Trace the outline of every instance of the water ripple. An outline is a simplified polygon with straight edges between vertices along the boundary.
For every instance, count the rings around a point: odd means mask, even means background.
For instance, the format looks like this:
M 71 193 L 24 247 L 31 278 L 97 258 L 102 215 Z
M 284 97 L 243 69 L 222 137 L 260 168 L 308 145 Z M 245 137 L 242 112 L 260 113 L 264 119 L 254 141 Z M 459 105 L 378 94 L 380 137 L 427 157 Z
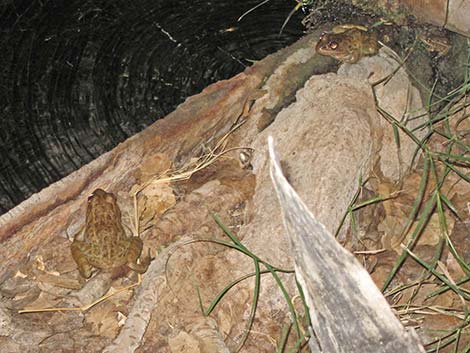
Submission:
M 259 2 L 250 0 L 241 2 L 223 1 L 100 0 L 76 1 L 11 1 L 0 7 L 1 118 L 0 123 L 0 213 L 4 212 L 29 196 L 80 167 L 170 112 L 188 96 L 199 92 L 210 83 L 233 76 L 255 61 L 291 43 L 302 34 L 298 17 L 294 16 L 282 35 L 278 36 L 279 29 L 295 2 L 272 0 L 238 22 L 238 17 Z

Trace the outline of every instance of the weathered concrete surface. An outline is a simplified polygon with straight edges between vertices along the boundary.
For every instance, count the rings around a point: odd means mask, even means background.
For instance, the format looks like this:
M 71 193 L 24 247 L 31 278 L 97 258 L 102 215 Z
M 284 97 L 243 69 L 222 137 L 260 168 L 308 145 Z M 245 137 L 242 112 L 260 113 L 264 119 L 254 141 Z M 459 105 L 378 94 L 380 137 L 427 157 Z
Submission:
M 400 158 L 405 166 L 410 164 L 416 145 L 402 133 L 400 151 L 396 146 L 391 125 L 377 112 L 371 83 L 389 75 L 398 65 L 384 51 L 380 56 L 365 58 L 355 65 L 344 64 L 336 74 L 331 73 L 324 75 L 313 76 L 297 94 L 294 102 L 279 113 L 272 124 L 257 135 L 245 134 L 239 144 L 254 147 L 252 164 L 257 178 L 255 196 L 249 206 L 250 222 L 240 231 L 244 240 L 253 251 L 266 253 L 267 259 L 286 260 L 277 265 L 287 267 L 291 262 L 279 210 L 269 177 L 266 140 L 269 135 L 274 137 L 287 178 L 319 221 L 334 234 L 358 186 L 360 176 L 367 178 L 377 164 L 377 171 L 392 180 L 398 180 L 404 167 L 399 165 Z M 375 91 L 381 107 L 398 120 L 412 113 L 418 115 L 421 102 L 418 91 L 411 86 L 404 70 L 399 70 L 395 76 L 384 85 L 375 86 Z M 263 119 L 265 99 L 269 99 L 272 88 L 269 80 L 263 88 L 268 94 L 255 103 L 248 124 L 256 125 L 257 119 Z M 283 73 L 280 67 L 274 75 L 278 75 L 280 80 L 287 79 L 288 71 Z M 420 120 L 409 121 L 409 126 L 416 126 Z M 285 255 L 279 257 L 279 250 Z
M 260 257 L 283 267 L 290 267 L 292 259 L 268 173 L 266 141 L 268 135 L 274 136 L 281 160 L 291 183 L 320 221 L 333 233 L 346 209 L 357 186 L 359 175 L 367 176 L 377 164 L 382 173 L 394 179 L 400 176 L 399 159 L 393 155 L 393 133 L 388 123 L 377 113 L 370 80 L 372 69 L 376 80 L 390 73 L 395 67 L 386 55 L 361 60 L 358 64 L 343 67 L 338 74 L 317 75 L 325 70 L 328 59 L 318 57 L 313 50 L 317 37 L 310 35 L 288 48 L 263 60 L 232 79 L 214 84 L 198 95 L 190 98 L 173 113 L 80 170 L 31 198 L 0 219 L 0 258 L 4 259 L 0 271 L 0 288 L 5 279 L 12 280 L 14 273 L 37 259 L 42 259 L 41 266 L 60 273 L 76 273 L 76 266 L 70 259 L 70 243 L 65 234 L 72 234 L 82 225 L 87 195 L 99 187 L 124 197 L 134 185 L 143 183 L 166 170 L 166 163 L 157 163 L 161 156 L 179 166 L 188 159 L 200 154 L 201 146 L 210 146 L 229 129 L 241 114 L 250 98 L 258 97 L 246 118 L 246 122 L 231 137 L 229 147 L 244 146 L 254 148 L 252 163 L 256 183 L 253 199 L 248 199 L 252 192 L 237 190 L 238 181 L 221 178 L 209 181 L 180 192 L 186 207 L 176 205 L 163 216 L 161 225 L 151 229 L 143 241 L 155 246 L 163 233 L 166 241 L 172 241 L 172 224 L 180 225 L 176 232 L 194 235 L 201 233 L 212 234 L 212 229 L 199 229 L 207 220 L 206 206 L 225 218 L 238 207 L 243 211 L 244 225 L 238 233 L 248 248 Z M 213 285 L 227 283 L 227 271 L 234 275 L 252 270 L 246 258 L 230 254 L 218 256 L 217 261 L 225 262 L 229 271 L 200 259 L 194 265 L 203 267 Z M 175 304 L 173 294 L 157 304 L 145 337 L 146 349 L 158 351 L 169 330 L 166 322 L 157 320 Z M 258 306 L 259 315 L 267 320 L 256 324 L 261 326 L 271 320 L 279 326 L 279 291 L 273 283 L 263 282 L 262 296 L 268 300 Z M 245 311 L 251 298 L 249 286 L 240 286 L 224 316 L 236 311 L 246 317 Z M 393 90 L 391 97 L 406 97 L 411 87 L 405 75 L 401 73 L 396 83 L 388 84 Z M 383 104 L 400 117 L 403 112 L 410 111 L 409 100 L 398 100 Z M 267 339 L 265 349 L 258 339 L 245 347 L 246 353 L 255 348 L 257 352 L 273 351 Z M 402 161 L 409 161 L 413 144 L 404 139 L 401 147 Z M 191 208 L 198 208 L 198 225 L 185 226 Z M 246 327 L 236 322 L 230 334 L 240 337 Z M 376 92 L 379 97 L 389 97 L 386 84 Z M 253 177 L 237 174 L 250 183 L 240 188 L 250 189 Z M 181 314 L 187 301 L 178 303 L 174 310 Z M 77 332 L 64 333 L 73 344 Z M 180 291 L 188 293 L 192 285 L 185 282 Z M 19 332 L 27 332 L 22 324 L 16 323 L 15 329 Z M 110 337 L 94 338 L 103 346 Z M 84 347 L 99 347 L 94 340 Z M 178 215 L 178 207 L 185 209 Z M 383 153 L 389 147 L 392 153 Z

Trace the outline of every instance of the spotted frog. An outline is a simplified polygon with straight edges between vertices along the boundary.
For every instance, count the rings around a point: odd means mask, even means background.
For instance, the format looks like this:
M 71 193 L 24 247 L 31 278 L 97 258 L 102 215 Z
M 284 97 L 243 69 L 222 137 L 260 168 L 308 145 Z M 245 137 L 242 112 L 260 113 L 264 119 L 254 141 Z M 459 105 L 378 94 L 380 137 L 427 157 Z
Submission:
M 443 31 L 435 28 L 428 27 L 420 30 L 419 29 L 417 37 L 424 45 L 426 50 L 432 54 L 435 54 L 436 58 L 447 55 L 451 48 L 452 44 L 444 29 Z
M 148 268 L 150 261 L 150 257 L 146 257 L 141 264 L 137 263 L 142 251 L 143 245 L 142 241 L 139 237 L 127 236 L 123 228 L 121 221 L 121 213 L 115 195 L 108 193 L 101 189 L 96 189 L 88 199 L 85 225 L 81 234 L 76 236 L 71 246 L 72 256 L 78 266 L 79 272 L 83 277 L 88 278 L 91 276 L 93 267 L 106 270 L 110 270 L 121 265 L 126 265 L 133 270 L 139 273 L 144 273 Z
M 378 50 L 378 45 L 376 32 L 368 31 L 366 27 L 356 25 L 348 24 L 334 27 L 332 32 L 322 33 L 318 42 L 316 45 L 316 52 L 322 55 L 330 56 L 345 63 L 356 63 L 361 57 L 373 55 L 377 54 Z

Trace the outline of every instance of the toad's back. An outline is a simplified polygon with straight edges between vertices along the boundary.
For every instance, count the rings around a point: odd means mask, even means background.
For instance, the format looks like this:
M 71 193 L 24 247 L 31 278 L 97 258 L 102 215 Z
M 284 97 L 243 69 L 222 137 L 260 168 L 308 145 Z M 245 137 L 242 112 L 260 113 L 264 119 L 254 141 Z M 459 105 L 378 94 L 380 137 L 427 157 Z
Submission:
M 140 256 L 143 245 L 142 240 L 138 237 L 127 237 L 123 228 L 121 220 L 121 213 L 115 196 L 100 189 L 98 189 L 89 197 L 88 202 L 84 232 L 82 237 L 76 237 L 71 245 L 72 255 L 78 266 L 80 272 L 83 277 L 87 278 L 91 276 L 92 267 L 108 270 L 126 264 L 132 269 L 143 274 L 148 266 L 149 258 L 145 264 L 137 264 L 137 260 Z
M 356 63 L 361 57 L 369 55 L 375 55 L 378 51 L 378 45 L 376 33 L 362 28 L 351 26 L 338 26 L 340 27 L 335 27 L 331 33 L 323 33 L 316 45 L 316 50 L 319 54 L 329 56 L 346 63 Z

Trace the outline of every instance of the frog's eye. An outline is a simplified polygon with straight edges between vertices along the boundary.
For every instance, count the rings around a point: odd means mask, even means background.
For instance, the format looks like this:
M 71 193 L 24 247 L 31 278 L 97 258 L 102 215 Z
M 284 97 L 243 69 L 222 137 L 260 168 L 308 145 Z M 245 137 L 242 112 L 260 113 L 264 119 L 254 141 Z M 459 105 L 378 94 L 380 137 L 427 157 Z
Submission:
M 337 49 L 338 45 L 338 43 L 334 41 L 331 41 L 329 44 L 329 48 L 333 50 Z

